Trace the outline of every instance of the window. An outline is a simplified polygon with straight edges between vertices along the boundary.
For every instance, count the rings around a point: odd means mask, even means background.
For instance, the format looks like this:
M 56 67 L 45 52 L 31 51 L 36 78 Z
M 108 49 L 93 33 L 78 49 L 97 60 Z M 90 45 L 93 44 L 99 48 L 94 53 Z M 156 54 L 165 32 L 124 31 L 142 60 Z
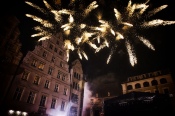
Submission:
M 158 85 L 158 84 L 157 80 L 152 80 L 154 81 L 151 81 L 152 86 L 157 85 Z
M 53 97 L 51 104 L 51 108 L 54 109 L 55 109 L 56 101 L 55 97 L 54 99 Z
M 50 74 L 51 75 L 53 71 L 54 70 L 50 67 L 49 66 L 48 74 Z
M 43 62 L 40 62 L 39 67 L 38 65 L 38 69 L 43 70 L 45 65 Z
M 15 93 L 13 97 L 14 100 L 18 100 L 18 102 L 21 98 L 23 90 L 23 88 L 19 87 L 17 87 Z
M 76 72 L 74 72 L 74 77 L 76 77 Z
M 145 87 L 149 87 L 149 82 L 144 82 L 143 85 Z
M 45 50 L 43 53 L 43 57 L 47 57 L 47 52 Z
M 59 51 L 59 55 L 62 56 L 63 54 L 63 52 L 61 51 Z
M 64 88 L 63 95 L 67 95 L 67 93 L 68 89 L 66 88 Z
M 54 50 L 57 54 L 57 50 L 58 51 L 56 47 Z
M 35 67 L 37 66 L 37 60 L 35 59 L 34 58 L 31 65 Z
M 32 92 L 30 92 L 27 100 L 27 103 L 33 104 L 34 102 L 36 93 Z
M 59 85 L 57 84 L 55 84 L 54 92 L 58 92 L 59 90 Z
M 49 47 L 51 49 L 53 49 L 53 45 L 51 43 Z
M 55 57 L 52 57 L 52 60 L 50 61 L 55 62 Z
M 62 100 L 61 106 L 61 110 L 64 111 L 65 109 L 65 104 L 67 104 L 63 101 Z
M 61 60 L 60 65 L 62 68 L 63 66 L 63 62 Z
M 132 90 L 132 88 L 133 90 L 132 85 L 128 85 L 127 88 L 127 90 Z
M 63 75 L 62 79 L 64 82 L 66 78 L 65 75 Z
M 57 78 L 60 79 L 61 75 L 60 71 L 58 71 Z
M 79 73 L 78 78 L 80 81 L 80 75 Z
M 23 80 L 27 80 L 30 73 L 26 71 L 24 71 L 22 77 Z
M 135 88 L 138 89 L 136 88 L 141 88 L 141 86 L 138 82 L 136 85 L 135 83 Z
M 40 102 L 40 106 L 45 106 L 46 100 L 47 97 L 44 95 L 42 95 L 41 98 Z
M 50 84 L 49 80 L 46 80 L 44 87 L 47 88 L 49 88 L 49 84 Z
M 78 95 L 77 95 L 73 93 L 72 92 L 71 101 L 74 103 L 78 103 Z
M 40 78 L 37 74 L 34 79 L 34 82 L 33 83 L 37 85 L 39 84 Z
M 77 116 L 78 114 L 78 108 L 73 106 L 71 106 L 70 112 L 70 116 Z

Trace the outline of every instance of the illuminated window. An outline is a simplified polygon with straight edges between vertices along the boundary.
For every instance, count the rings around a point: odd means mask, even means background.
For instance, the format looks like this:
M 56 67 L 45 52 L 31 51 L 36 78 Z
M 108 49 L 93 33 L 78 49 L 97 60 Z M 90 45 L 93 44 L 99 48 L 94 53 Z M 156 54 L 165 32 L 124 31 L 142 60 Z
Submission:
M 49 88 L 50 83 L 49 80 L 46 80 L 44 87 L 47 88 Z
M 51 104 L 51 108 L 54 109 L 55 109 L 56 101 L 55 97 L 54 99 L 53 97 Z
M 59 90 L 59 85 L 57 84 L 55 84 L 54 92 L 58 92 Z
M 19 87 L 17 87 L 13 97 L 14 100 L 18 100 L 18 102 L 21 98 L 23 90 L 23 88 Z
M 27 80 L 30 73 L 26 71 L 24 71 L 22 77 L 23 80 Z
M 39 67 L 38 65 L 38 69 L 43 70 L 45 65 L 43 62 L 40 62 Z
M 36 93 L 32 92 L 30 92 L 27 100 L 27 103 L 33 104 L 34 102 Z
M 45 106 L 46 100 L 47 97 L 44 95 L 42 95 L 41 98 L 40 102 L 40 106 Z
M 35 67 L 37 66 L 37 60 L 35 59 L 34 58 L 31 65 Z
M 34 82 L 33 83 L 37 85 L 39 84 L 40 78 L 37 74 L 34 79 Z
M 61 106 L 61 110 L 64 111 L 65 110 L 65 106 L 67 104 L 63 101 L 62 100 Z

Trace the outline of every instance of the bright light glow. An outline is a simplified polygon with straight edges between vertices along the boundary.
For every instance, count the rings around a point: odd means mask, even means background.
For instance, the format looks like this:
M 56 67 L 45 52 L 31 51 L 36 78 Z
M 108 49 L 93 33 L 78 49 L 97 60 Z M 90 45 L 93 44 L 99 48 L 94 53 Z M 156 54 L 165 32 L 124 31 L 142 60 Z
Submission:
M 27 116 L 29 114 L 26 112 L 22 112 L 22 116 Z
M 21 111 L 16 111 L 17 116 L 18 115 L 21 115 Z
M 9 114 L 14 114 L 14 110 L 9 110 Z
M 86 109 L 90 107 L 91 100 L 90 99 L 92 96 L 92 92 L 90 91 L 88 83 L 86 81 L 84 88 L 84 93 L 83 106 L 82 116 L 85 116 L 86 114 Z
M 150 49 L 155 50 L 154 46 L 150 43 L 152 42 L 146 39 L 146 38 L 139 34 L 140 30 L 147 29 L 153 27 L 170 25 L 175 24 L 175 21 L 165 21 L 161 19 L 151 19 L 152 16 L 159 12 L 168 7 L 168 5 L 163 5 L 148 12 L 149 4 L 149 0 L 143 3 L 133 3 L 129 0 L 127 6 L 122 9 L 113 8 L 114 19 L 109 19 L 107 20 L 103 19 L 103 14 L 98 10 L 94 10 L 99 6 L 96 1 L 91 2 L 87 7 L 85 6 L 79 7 L 77 8 L 75 4 L 71 8 L 65 9 L 60 8 L 56 9 L 52 8 L 45 0 L 43 0 L 44 6 L 45 4 L 46 10 L 30 2 L 26 2 L 26 3 L 39 11 L 48 17 L 49 16 L 55 16 L 51 19 L 41 18 L 41 17 L 29 14 L 26 14 L 27 17 L 31 18 L 43 26 L 37 26 L 33 29 L 39 32 L 31 36 L 34 37 L 40 37 L 39 42 L 46 39 L 50 39 L 52 35 L 53 35 L 57 32 L 63 32 L 64 40 L 64 46 L 67 52 L 67 61 L 69 61 L 69 57 L 70 51 L 76 51 L 80 59 L 83 59 L 83 57 L 87 60 L 89 59 L 85 50 L 85 45 L 87 45 L 94 50 L 94 53 L 98 52 L 107 47 L 110 51 L 106 62 L 108 65 L 114 53 L 116 52 L 120 45 L 124 45 L 127 51 L 131 65 L 134 66 L 137 62 L 134 46 L 135 39 L 137 39 Z M 90 19 L 96 18 L 97 22 L 92 22 L 95 21 Z M 91 15 L 92 13 L 96 13 L 96 15 Z M 83 4 L 80 1 L 79 4 Z M 89 17 L 90 16 L 96 16 L 94 17 Z

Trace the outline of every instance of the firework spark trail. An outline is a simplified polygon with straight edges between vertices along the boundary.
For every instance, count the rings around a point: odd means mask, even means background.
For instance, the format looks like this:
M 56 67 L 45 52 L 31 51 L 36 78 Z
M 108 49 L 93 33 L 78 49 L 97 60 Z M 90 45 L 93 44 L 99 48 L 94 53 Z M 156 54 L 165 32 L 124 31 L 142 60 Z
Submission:
M 165 21 L 161 19 L 153 19 L 149 20 L 151 17 L 164 9 L 167 8 L 168 5 L 163 5 L 150 11 L 145 12 L 148 9 L 149 5 L 147 5 L 149 1 L 150 0 L 148 0 L 144 3 L 138 4 L 134 3 L 134 4 L 129 0 L 128 4 L 125 10 L 126 10 L 125 13 L 120 13 L 120 11 L 118 9 L 114 8 L 114 10 L 115 22 L 110 22 L 112 26 L 108 26 L 108 30 L 112 30 L 110 32 L 106 30 L 101 31 L 103 30 L 101 28 L 97 28 L 101 33 L 105 33 L 100 37 L 106 37 L 103 35 L 111 33 L 113 36 L 113 40 L 112 38 L 108 38 L 107 42 L 110 42 L 107 44 L 109 44 L 111 51 L 109 54 L 107 61 L 107 65 L 108 64 L 112 56 L 116 50 L 115 47 L 117 47 L 119 43 L 116 41 L 120 41 L 122 38 L 125 42 L 125 45 L 129 56 L 129 60 L 132 66 L 135 66 L 133 65 L 137 64 L 137 59 L 133 45 L 130 44 L 134 42 L 133 38 L 134 39 L 137 39 L 143 43 L 146 46 L 152 50 L 155 50 L 154 46 L 152 45 L 150 41 L 145 38 L 141 36 L 136 36 L 138 31 L 136 30 L 142 30 L 146 28 L 150 28 L 153 27 L 170 25 L 175 24 L 175 21 Z M 100 23 L 102 24 L 108 21 L 104 21 Z M 146 20 L 142 18 L 146 17 Z M 122 27 L 120 28 L 117 27 Z
M 85 44 L 89 45 L 89 47 L 93 48 L 95 53 L 99 52 L 106 47 L 111 50 L 107 59 L 107 64 L 109 63 L 114 53 L 120 44 L 124 41 L 127 52 L 129 56 L 129 60 L 132 66 L 137 65 L 137 60 L 134 48 L 132 44 L 136 38 L 146 46 L 152 50 L 156 50 L 155 49 L 151 42 L 144 37 L 138 36 L 137 31 L 153 27 L 170 25 L 175 24 L 175 21 L 165 21 L 161 19 L 149 19 L 154 15 L 168 7 L 168 5 L 163 5 L 154 9 L 150 11 L 147 11 L 148 7 L 149 0 L 143 3 L 137 4 L 138 3 L 133 3 L 129 0 L 129 1 L 126 7 L 124 7 L 125 13 L 121 13 L 117 8 L 114 8 L 113 11 L 115 19 L 108 20 L 102 19 L 102 14 L 97 17 L 98 20 L 97 25 L 91 24 L 91 19 L 87 21 L 86 19 L 95 8 L 96 10 L 99 6 L 96 1 L 91 2 L 84 10 L 82 9 L 75 10 L 69 9 L 54 9 L 48 4 L 46 0 L 43 0 L 44 6 L 45 4 L 46 9 L 41 8 L 38 6 L 30 2 L 26 2 L 26 3 L 39 11 L 49 17 L 52 13 L 53 19 L 46 20 L 34 15 L 26 14 L 27 17 L 31 18 L 35 21 L 40 23 L 43 26 L 37 26 L 33 29 L 39 33 L 31 35 L 34 37 L 41 37 L 39 41 L 51 38 L 52 35 L 61 30 L 63 31 L 66 37 L 64 37 L 64 46 L 66 50 L 67 58 L 68 62 L 70 51 L 74 51 L 76 50 L 79 57 L 81 60 L 82 58 L 89 59 L 86 53 L 83 49 Z M 72 9 L 77 9 L 76 7 Z
M 31 6 L 41 12 L 45 14 L 46 13 L 45 10 L 34 4 L 30 2 L 26 1 L 25 3 Z
M 129 59 L 132 66 L 135 66 L 133 65 L 137 64 L 137 58 L 133 49 L 133 48 L 129 42 L 130 41 L 126 41 L 126 45 L 129 56 Z
M 150 41 L 142 37 L 138 36 L 139 40 L 143 42 L 147 47 L 153 50 L 155 50 L 154 46 L 150 43 Z

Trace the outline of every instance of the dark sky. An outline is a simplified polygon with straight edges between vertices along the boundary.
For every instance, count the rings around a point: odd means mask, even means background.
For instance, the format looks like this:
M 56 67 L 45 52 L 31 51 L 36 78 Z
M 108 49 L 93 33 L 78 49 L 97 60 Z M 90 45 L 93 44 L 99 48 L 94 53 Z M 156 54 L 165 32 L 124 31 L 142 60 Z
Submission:
M 115 52 L 109 64 L 106 64 L 106 60 L 109 53 L 109 49 L 105 49 L 95 55 L 90 49 L 89 56 L 89 60 L 84 60 L 86 59 L 81 60 L 83 65 L 84 73 L 88 75 L 88 79 L 96 81 L 95 79 L 99 80 L 99 77 L 107 77 L 106 75 L 110 74 L 114 74 L 117 81 L 125 81 L 127 77 L 155 71 L 169 68 L 172 73 L 174 80 L 175 78 L 175 56 L 174 52 L 175 48 L 174 41 L 175 25 L 168 25 L 166 26 L 160 26 L 155 28 L 149 29 L 143 32 L 146 37 L 151 41 L 154 46 L 156 50 L 154 51 L 149 49 L 142 44 L 138 44 L 134 45 L 138 63 L 133 67 L 129 62 L 129 58 L 127 53 L 125 49 L 120 49 Z M 35 38 L 29 37 L 34 33 L 33 28 L 35 25 L 34 21 L 25 16 L 26 13 L 35 14 L 35 12 L 32 7 L 29 6 L 24 3 L 24 0 L 13 0 L 13 2 L 5 1 L 4 6 L 7 6 L 0 9 L 3 15 L 11 14 L 15 14 L 20 21 L 20 29 L 21 33 L 20 38 L 23 44 L 22 49 L 23 51 L 32 50 L 37 42 Z M 159 18 L 165 20 L 175 20 L 175 0 L 150 0 L 150 8 L 152 9 L 156 7 L 165 4 L 170 5 L 165 9 L 156 14 L 154 18 Z M 114 0 L 106 0 L 106 4 L 101 8 L 105 8 L 102 10 L 113 8 L 113 6 L 118 6 L 122 8 L 123 4 L 127 5 L 128 0 L 115 0 L 119 3 L 110 5 Z M 34 3 L 38 4 L 42 3 L 42 0 L 28 0 Z M 70 61 L 78 57 L 74 54 L 71 54 L 71 58 Z M 134 3 L 139 0 L 133 0 Z M 64 6 L 66 6 L 65 0 L 64 1 Z

